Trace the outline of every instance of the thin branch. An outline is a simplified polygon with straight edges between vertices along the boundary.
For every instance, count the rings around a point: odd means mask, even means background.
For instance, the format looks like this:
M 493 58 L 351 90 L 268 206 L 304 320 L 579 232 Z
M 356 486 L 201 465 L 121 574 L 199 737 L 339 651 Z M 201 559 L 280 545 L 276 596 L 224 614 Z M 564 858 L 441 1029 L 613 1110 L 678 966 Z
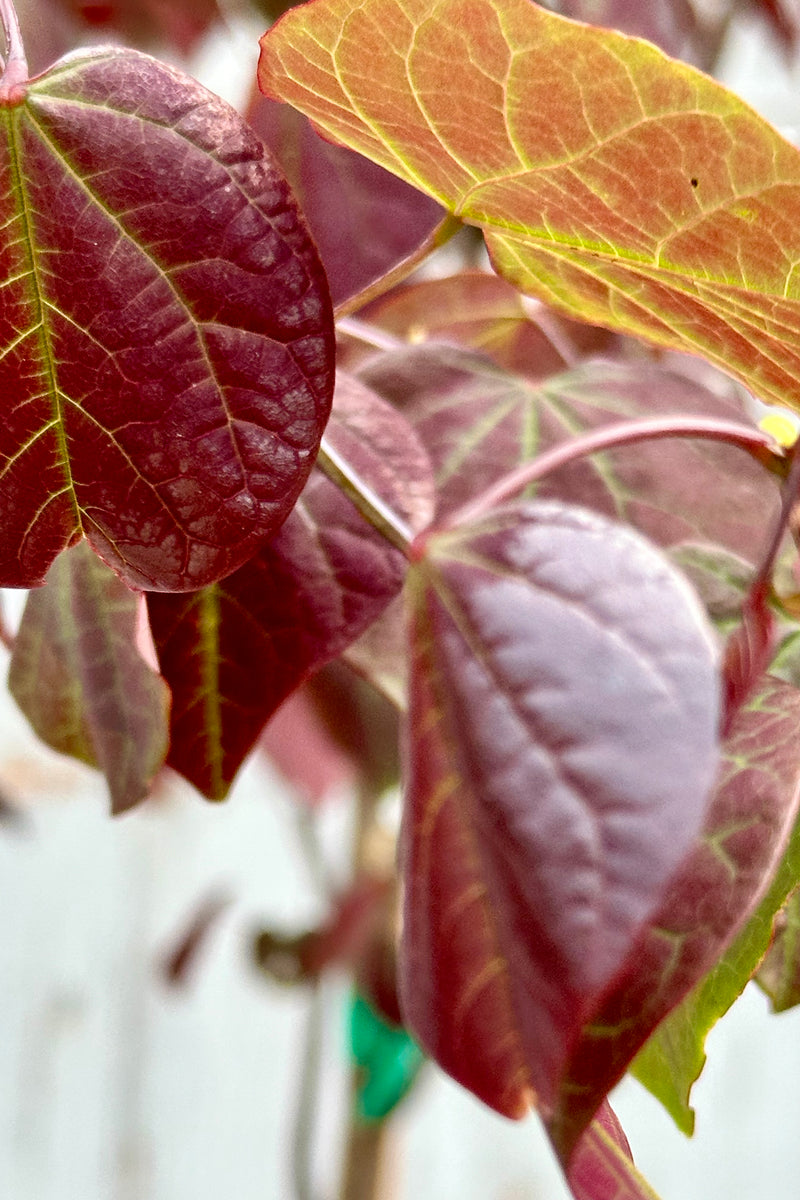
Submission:
M 572 462 L 595 453 L 648 440 L 668 438 L 687 438 L 722 441 L 737 446 L 750 454 L 766 467 L 773 469 L 786 462 L 786 452 L 770 435 L 755 427 L 730 421 L 690 416 L 680 416 L 666 419 L 656 418 L 615 423 L 558 444 L 507 474 L 480 494 L 449 515 L 443 526 L 451 528 L 477 520 L 497 505 L 510 499 L 529 485 Z
M 354 317 L 342 317 L 337 322 L 337 330 L 378 350 L 390 352 L 406 347 L 408 342 L 367 322 Z
M 319 1093 L 324 1001 L 322 984 L 318 979 L 312 986 L 305 1026 L 297 1105 L 293 1120 L 291 1138 L 291 1160 L 294 1200 L 316 1200 L 313 1183 L 313 1151 Z
M 379 497 L 375 491 L 361 478 L 356 470 L 336 451 L 327 438 L 323 437 L 316 466 L 349 497 L 368 522 L 393 545 L 407 555 L 414 534 L 407 522 Z
M 371 301 L 383 295 L 410 275 L 436 250 L 446 243 L 463 227 L 462 222 L 450 214 L 446 214 L 424 241 L 410 254 L 382 277 L 367 286 L 354 296 L 348 298 L 335 308 L 334 315 L 337 321 L 357 311 Z

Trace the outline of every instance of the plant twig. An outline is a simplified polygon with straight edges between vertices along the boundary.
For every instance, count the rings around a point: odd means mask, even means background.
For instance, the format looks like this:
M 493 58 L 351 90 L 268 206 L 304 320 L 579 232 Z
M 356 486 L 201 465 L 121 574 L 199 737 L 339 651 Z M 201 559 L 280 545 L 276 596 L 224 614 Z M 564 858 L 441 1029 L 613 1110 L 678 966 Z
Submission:
M 348 496 L 368 522 L 393 545 L 407 555 L 414 534 L 407 522 L 379 497 L 375 491 L 363 480 L 352 466 L 330 443 L 327 438 L 323 437 L 316 464 L 320 470 Z
M 572 462 L 595 453 L 648 440 L 679 437 L 722 441 L 737 446 L 750 454 L 762 464 L 773 469 L 786 462 L 786 452 L 768 433 L 749 425 L 717 419 L 679 416 L 672 418 L 656 418 L 618 422 L 560 443 L 510 472 L 451 514 L 440 527 L 452 528 L 475 521 L 486 514 L 497 505 L 510 499 L 529 485 Z
M 323 986 L 320 980 L 315 980 L 312 986 L 304 1032 L 304 1039 L 297 1104 L 293 1121 L 291 1143 L 291 1164 L 294 1193 L 294 1200 L 317 1200 L 314 1190 L 312 1169 L 314 1137 L 319 1096 L 320 1067 L 322 1052 L 322 1033 L 324 1010 Z
M 415 250 L 383 276 L 337 306 L 333 312 L 337 321 L 357 311 L 371 301 L 383 295 L 408 277 L 433 253 L 453 237 L 463 226 L 459 219 L 447 213 L 423 242 Z
M 17 14 L 12 0 L 0 0 L 0 17 L 3 27 L 6 49 L 6 57 L 2 77 L 0 81 L 0 101 L 17 99 L 20 87 L 28 81 L 29 73 Z

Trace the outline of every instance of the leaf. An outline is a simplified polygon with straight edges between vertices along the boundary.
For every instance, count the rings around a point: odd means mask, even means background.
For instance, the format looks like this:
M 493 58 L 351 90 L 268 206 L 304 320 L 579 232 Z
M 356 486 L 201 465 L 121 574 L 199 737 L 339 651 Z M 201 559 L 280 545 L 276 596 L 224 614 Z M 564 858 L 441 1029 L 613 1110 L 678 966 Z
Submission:
M 717 963 L 672 1012 L 664 1020 L 633 1062 L 632 1073 L 662 1102 L 681 1130 L 691 1135 L 695 1116 L 689 1104 L 689 1093 L 705 1062 L 704 1044 L 706 1035 L 741 993 L 766 952 L 771 939 L 775 915 L 800 879 L 800 822 L 795 822 L 786 850 L 755 910 Z M 768 690 L 739 719 L 752 724 L 761 710 L 761 725 L 756 736 L 746 734 L 747 724 L 740 726 L 744 746 L 731 742 L 741 759 L 747 746 L 746 769 L 731 783 L 747 805 L 753 801 L 745 795 L 747 786 L 751 784 L 768 812 L 776 797 L 786 796 L 797 787 L 800 774 L 800 743 L 796 735 L 800 716 L 800 690 L 773 680 Z
M 517 287 L 571 316 L 708 358 L 741 380 L 762 399 L 796 408 L 800 360 L 800 153 L 731 91 L 641 40 L 570 21 L 523 0 L 314 0 L 286 14 L 262 39 L 259 79 L 263 92 L 301 109 L 326 136 L 350 146 L 430 194 L 460 219 L 482 228 L 495 269 Z
M 83 535 L 131 586 L 188 591 L 227 574 L 247 560 L 288 515 L 310 472 L 331 405 L 333 333 L 329 300 L 321 266 L 281 175 L 246 125 L 228 106 L 185 76 L 134 51 L 109 49 L 65 60 L 23 88 L 20 100 L 2 106 L 3 135 L 0 140 L 2 308 L 0 312 L 0 392 L 5 404 L 0 436 L 0 583 L 11 587 L 39 585 L 56 554 Z
M 288 107 L 269 100 L 257 92 L 247 112 L 247 120 L 274 154 L 284 171 L 306 219 L 325 267 L 334 303 L 338 305 L 362 291 L 422 245 L 444 217 L 440 206 L 390 173 L 356 153 L 320 139 L 305 117 Z
M 100 769 L 107 779 L 114 813 L 125 811 L 147 796 L 154 778 L 164 761 L 168 747 L 169 691 L 163 680 L 147 664 L 136 645 L 141 601 L 85 545 L 80 544 L 58 558 L 49 571 L 45 585 L 29 595 L 14 646 L 9 673 L 9 690 L 40 738 L 53 748 Z
M 188 596 L 148 595 L 148 610 L 162 672 L 173 690 L 170 763 L 210 799 L 222 799 L 265 724 L 282 701 L 314 671 L 332 659 L 373 622 L 402 587 L 406 559 L 367 523 L 339 488 L 315 471 L 300 501 L 275 537 L 248 563 L 226 579 Z M 427 457 L 404 419 L 357 382 L 341 377 L 336 412 L 326 436 L 385 500 L 414 523 L 427 524 L 432 490 Z
M 793 890 L 776 917 L 773 940 L 757 972 L 756 981 L 761 988 L 770 998 L 773 1011 L 778 1013 L 786 1011 L 800 1003 L 800 892 L 800 885 Z
M 741 407 L 684 377 L 649 364 L 592 362 L 534 386 L 519 376 L 498 369 L 482 357 L 448 347 L 422 346 L 378 357 L 359 371 L 359 378 L 402 411 L 414 425 L 431 458 L 437 483 L 439 515 L 449 513 L 520 463 L 573 436 L 624 419 L 682 413 L 742 421 Z M 631 523 L 661 545 L 689 540 L 719 543 L 756 562 L 762 554 L 779 507 L 777 487 L 767 473 L 738 449 L 704 440 L 673 439 L 641 443 L 577 461 L 544 479 L 535 494 L 586 505 L 611 517 Z
M 498 365 L 534 380 L 545 379 L 591 353 L 601 353 L 614 344 L 614 339 L 605 331 L 567 320 L 538 303 L 523 297 L 509 284 L 498 276 L 480 271 L 463 271 L 450 277 L 427 280 L 395 289 L 368 306 L 363 314 L 366 319 L 416 344 L 437 339 L 453 342 L 486 355 Z
M 599 1100 L 616 1084 L 653 1029 L 719 959 L 764 892 L 783 853 L 796 818 L 800 796 L 800 746 L 796 734 L 800 705 L 800 693 L 785 683 L 767 678 L 749 704 L 739 711 L 725 745 L 716 791 L 697 843 L 673 879 L 658 910 L 643 929 L 622 972 L 606 994 L 574 1048 L 568 1078 L 554 1124 L 556 1140 L 563 1148 L 576 1140 Z
M 640 929 L 660 904 L 670 878 L 701 828 L 717 762 L 718 685 L 714 649 L 704 615 L 684 580 L 637 534 L 588 512 L 556 503 L 534 502 L 500 509 L 475 527 L 431 536 L 409 579 L 412 660 L 408 728 L 408 784 L 400 843 L 405 902 L 400 980 L 404 1018 L 424 1049 L 463 1085 L 500 1112 L 519 1117 L 533 1100 L 547 1121 L 552 1115 L 575 1040 L 628 957 Z
M 627 1140 L 616 1116 L 608 1103 L 604 1102 L 600 1112 L 579 1142 L 569 1167 L 568 1179 L 575 1200 L 659 1200 L 652 1189 L 633 1165 Z

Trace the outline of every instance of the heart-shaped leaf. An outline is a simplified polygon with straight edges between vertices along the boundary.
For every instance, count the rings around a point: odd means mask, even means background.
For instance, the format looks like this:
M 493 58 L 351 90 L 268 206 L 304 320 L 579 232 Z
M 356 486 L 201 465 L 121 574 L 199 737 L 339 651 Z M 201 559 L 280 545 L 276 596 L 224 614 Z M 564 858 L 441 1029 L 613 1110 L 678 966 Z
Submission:
M 533 502 L 498 510 L 476 526 L 429 537 L 409 577 L 412 661 L 408 726 L 409 768 L 401 854 L 405 896 L 400 988 L 405 1019 L 426 1050 L 455 1078 L 500 1112 L 518 1117 L 533 1099 L 546 1119 L 551 1118 L 573 1047 L 603 993 L 627 960 L 639 931 L 662 901 L 670 877 L 700 831 L 717 763 L 718 685 L 714 642 L 699 604 L 682 577 L 640 536 L 597 515 L 556 503 Z
M 519 464 L 576 435 L 614 422 L 646 416 L 672 416 L 675 412 L 731 420 L 745 420 L 741 406 L 686 377 L 646 363 L 592 362 L 534 385 L 524 378 L 500 369 L 481 356 L 450 347 L 430 345 L 379 355 L 359 371 L 360 379 L 402 410 L 416 429 L 431 458 L 437 483 L 439 515 L 451 512 Z M 738 449 L 706 440 L 673 439 L 645 442 L 580 459 L 548 475 L 536 488 L 536 495 L 581 504 L 634 525 L 663 546 L 691 539 L 723 544 L 754 561 L 763 553 L 771 524 L 778 511 L 778 491 L 769 475 Z
M 263 38 L 259 75 L 262 90 L 299 108 L 328 136 L 349 145 L 433 196 L 459 218 L 482 228 L 496 270 L 518 287 L 567 314 L 676 348 L 699 353 L 743 380 L 761 398 L 796 407 L 800 374 L 800 153 L 740 99 L 716 82 L 641 40 L 568 20 L 524 0 L 314 0 L 286 14 Z
M 132 592 L 82 543 L 59 557 L 50 570 L 44 587 L 30 593 L 15 642 L 9 672 L 9 689 L 36 732 L 50 747 L 99 768 L 106 775 L 115 814 L 121 812 L 145 798 L 167 752 L 170 698 L 167 686 L 137 650 L 137 626 L 143 615 L 141 598 Z
M 189 590 L 227 574 L 247 560 L 288 515 L 309 474 L 330 407 L 333 384 L 333 327 L 324 274 L 283 178 L 247 125 L 227 105 L 188 78 L 142 54 L 114 48 L 64 60 L 0 107 L 0 225 L 0 281 L 4 292 L 0 318 L 0 522 L 0 583 L 11 586 L 39 585 L 57 553 L 83 535 L 130 585 L 154 589 Z
M 210 799 L 223 799 L 246 754 L 277 707 L 310 673 L 332 659 L 373 622 L 402 587 L 406 559 L 365 520 L 341 490 L 315 470 L 298 504 L 277 534 L 249 563 L 224 580 L 187 596 L 148 595 L 148 608 L 161 669 L 173 692 L 170 763 Z M 432 505 L 432 484 L 427 456 L 405 420 L 356 381 L 340 376 L 335 414 L 327 437 L 377 493 L 418 527 L 427 523 Z

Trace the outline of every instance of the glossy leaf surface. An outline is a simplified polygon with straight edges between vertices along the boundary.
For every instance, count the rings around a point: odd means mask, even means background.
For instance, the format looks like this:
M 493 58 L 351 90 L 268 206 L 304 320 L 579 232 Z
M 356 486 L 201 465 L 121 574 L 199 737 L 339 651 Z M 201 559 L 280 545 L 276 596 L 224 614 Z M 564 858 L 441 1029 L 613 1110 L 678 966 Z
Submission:
M 4 403 L 0 437 L 0 582 L 14 587 L 40 584 L 55 555 L 82 535 L 134 587 L 185 591 L 227 574 L 246 560 L 285 518 L 308 477 L 331 404 L 333 336 L 329 300 L 321 266 L 279 172 L 245 123 L 224 103 L 176 71 L 130 50 L 105 50 L 66 60 L 27 86 L 19 101 L 0 108 L 0 215 L 3 231 L 0 241 L 0 391 Z
M 148 608 L 161 668 L 173 691 L 170 763 L 210 799 L 223 799 L 246 754 L 276 707 L 314 670 L 332 659 L 373 622 L 402 587 L 405 559 L 357 511 L 340 489 L 315 470 L 300 501 L 275 537 L 245 566 L 221 582 L 186 596 L 148 595 Z M 356 381 L 340 381 L 335 415 L 327 435 L 377 492 L 412 521 L 424 524 L 431 507 L 431 483 L 427 459 L 409 425 Z
M 575 1049 L 557 1121 L 561 1139 L 567 1146 L 597 1102 L 615 1084 L 654 1027 L 712 967 L 758 901 L 784 851 L 796 817 L 800 795 L 800 744 L 795 733 L 800 712 L 800 692 L 777 680 L 768 680 L 749 704 L 739 712 L 725 744 L 717 788 L 698 843 L 673 880 L 661 906 L 639 938 L 628 963 L 603 1000 Z
M 645 42 L 564 19 L 526 0 L 317 0 L 287 14 L 263 38 L 259 80 L 265 93 L 286 100 L 307 114 L 328 136 L 351 146 L 428 192 L 460 218 L 483 229 L 494 267 L 517 287 L 573 316 L 705 356 L 740 378 L 760 397 L 796 407 L 800 360 L 800 153 L 732 92 Z
M 695 1117 L 689 1103 L 690 1091 L 705 1062 L 705 1036 L 741 993 L 770 945 L 775 915 L 800 877 L 800 822 L 796 821 L 782 859 L 771 877 L 766 875 L 767 889 L 755 909 L 717 963 L 665 1019 L 634 1061 L 632 1072 L 660 1099 L 681 1129 L 691 1134 Z M 744 786 L 752 786 L 764 805 L 765 814 L 778 813 L 778 806 L 797 788 L 800 777 L 800 746 L 796 737 L 800 712 L 800 691 L 773 680 L 738 718 L 739 734 L 735 734 L 728 747 L 747 755 L 741 776 L 730 779 L 731 798 L 736 804 L 753 805 L 753 799 L 744 795 Z M 734 868 L 740 851 L 735 838 L 726 840 L 724 861 Z M 743 850 L 757 828 L 749 820 L 744 829 Z M 732 884 L 738 891 L 740 875 Z M 707 935 L 700 931 L 700 946 Z
M 405 412 L 428 450 L 437 480 L 439 516 L 453 510 L 519 464 L 580 433 L 626 419 L 684 414 L 742 421 L 742 408 L 688 378 L 649 364 L 593 361 L 534 386 L 518 375 L 502 371 L 481 356 L 442 346 L 422 346 L 377 357 L 358 372 L 363 381 Z M 663 546 L 689 540 L 723 544 L 755 562 L 764 550 L 778 506 L 777 488 L 766 472 L 739 449 L 706 440 L 672 439 L 646 442 L 579 459 L 543 478 L 536 494 L 585 505 L 614 518 L 629 522 Z
M 501 509 L 475 527 L 432 537 L 409 579 L 412 657 L 408 743 L 409 766 L 401 848 L 405 901 L 400 991 L 406 1022 L 423 1046 L 447 1071 L 496 1110 L 517 1117 L 534 1101 L 547 1120 L 552 1115 L 572 1047 L 601 996 L 627 959 L 639 930 L 662 900 L 668 880 L 700 829 L 716 768 L 718 695 L 713 642 L 698 603 L 681 577 L 639 536 L 586 511 L 554 503 L 535 502 Z
M 439 205 L 392 174 L 354 152 L 321 139 L 304 116 L 286 106 L 269 100 L 258 93 L 247 113 L 248 121 L 276 156 L 301 207 L 322 258 L 334 303 L 339 305 L 382 276 L 420 246 L 445 216 Z
M 57 750 L 99 768 L 106 776 L 115 814 L 146 798 L 155 775 L 164 762 L 168 746 L 169 692 L 165 683 L 143 658 L 137 646 L 137 630 L 142 602 L 82 543 L 59 557 L 51 568 L 44 587 L 30 593 L 14 646 L 9 673 L 9 689 L 41 740 Z

